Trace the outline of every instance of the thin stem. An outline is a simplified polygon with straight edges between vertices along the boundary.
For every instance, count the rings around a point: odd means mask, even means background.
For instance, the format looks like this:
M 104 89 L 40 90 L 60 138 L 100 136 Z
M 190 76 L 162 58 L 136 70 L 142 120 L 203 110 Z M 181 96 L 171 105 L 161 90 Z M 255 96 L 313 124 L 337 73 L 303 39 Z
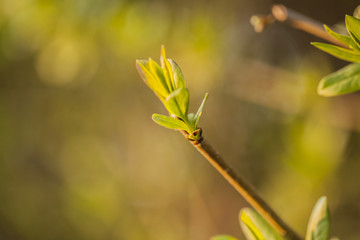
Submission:
M 256 15 L 251 18 L 251 22 L 254 27 L 255 31 L 260 32 L 269 25 L 276 21 L 284 23 L 296 29 L 298 29 L 318 37 L 323 39 L 329 42 L 348 48 L 348 47 L 341 42 L 331 36 L 324 30 L 323 25 L 319 22 L 313 19 L 295 11 L 288 8 L 281 4 L 277 4 L 272 6 L 272 13 L 268 15 Z
M 203 138 L 198 141 L 193 141 L 189 140 L 192 144 L 210 163 L 236 190 L 249 204 L 271 224 L 285 239 L 294 240 L 301 240 L 302 238 L 285 223 L 260 196 L 250 184 L 236 174 L 234 170 L 229 166 L 228 166 L 224 160 L 214 148 Z M 186 132 L 182 131 L 183 134 L 186 138 L 188 135 Z

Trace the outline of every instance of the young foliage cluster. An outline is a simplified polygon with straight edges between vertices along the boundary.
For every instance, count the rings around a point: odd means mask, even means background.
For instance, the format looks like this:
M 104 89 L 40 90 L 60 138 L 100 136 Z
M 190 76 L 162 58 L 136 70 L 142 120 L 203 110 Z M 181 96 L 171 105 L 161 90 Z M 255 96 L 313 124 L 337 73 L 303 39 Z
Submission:
M 198 122 L 208 95 L 207 92 L 196 114 L 192 113 L 188 113 L 189 105 L 189 93 L 186 87 L 183 75 L 180 68 L 174 60 L 166 58 L 166 53 L 163 45 L 161 49 L 160 65 L 150 58 L 147 60 L 136 60 L 136 66 L 140 75 L 149 88 L 152 89 L 164 105 L 171 116 L 167 116 L 159 114 L 153 114 L 152 119 L 160 125 L 171 129 L 182 130 L 188 133 L 188 138 L 192 140 L 199 140 L 201 137 L 201 131 L 198 127 Z
M 243 208 L 239 215 L 241 228 L 247 240 L 285 240 L 261 215 L 251 208 Z M 306 236 L 305 240 L 328 240 L 330 224 L 330 217 L 326 197 L 321 197 L 317 202 L 313 209 L 310 219 L 308 223 Z M 212 237 L 212 240 L 237 240 L 233 237 L 228 235 L 220 235 Z
M 339 34 L 331 30 L 328 26 L 324 25 L 326 31 L 330 35 L 344 44 L 347 48 L 342 47 L 330 44 L 314 42 L 312 45 L 340 59 L 351 62 L 353 63 L 323 78 L 320 82 L 318 88 L 318 93 L 323 96 L 335 96 L 353 92 L 360 90 L 360 20 L 352 16 L 346 15 L 345 20 L 346 26 L 349 36 Z

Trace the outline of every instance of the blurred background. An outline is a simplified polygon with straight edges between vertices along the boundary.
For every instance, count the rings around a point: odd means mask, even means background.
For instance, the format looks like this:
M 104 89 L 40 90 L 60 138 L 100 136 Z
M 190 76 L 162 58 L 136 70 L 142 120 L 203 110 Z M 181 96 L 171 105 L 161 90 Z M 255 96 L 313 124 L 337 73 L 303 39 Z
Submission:
M 290 8 L 329 25 L 343 22 L 345 14 L 352 14 L 359 0 L 329 1 L 274 1 L 263 0 L 201 1 L 41 0 L 0 0 L 0 239 L 40 240 L 45 239 L 198 240 L 225 233 L 243 239 L 238 220 L 239 209 L 248 205 L 180 134 L 156 125 L 151 119 L 152 112 L 166 114 L 165 109 L 140 78 L 135 68 L 135 60 L 150 57 L 159 60 L 161 44 L 165 44 L 169 58 L 175 59 L 183 70 L 191 96 L 190 109 L 195 112 L 206 92 L 210 93 L 200 123 L 205 136 L 237 172 L 249 180 L 287 222 L 303 235 L 312 207 L 321 195 L 328 196 L 332 219 L 331 235 L 350 240 L 358 240 L 360 236 L 360 97 L 359 93 L 333 98 L 319 97 L 316 92 L 317 84 L 323 76 L 347 64 L 312 47 L 308 42 L 321 40 L 277 22 L 260 34 L 255 33 L 249 21 L 252 14 L 268 14 L 273 3 L 284 3 Z

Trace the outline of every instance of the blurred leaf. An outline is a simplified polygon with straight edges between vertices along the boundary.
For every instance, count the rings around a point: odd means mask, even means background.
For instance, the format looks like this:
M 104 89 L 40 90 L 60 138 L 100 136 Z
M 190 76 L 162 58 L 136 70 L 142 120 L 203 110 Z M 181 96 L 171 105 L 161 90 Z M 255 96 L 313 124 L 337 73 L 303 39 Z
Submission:
M 258 213 L 253 209 L 251 208 L 244 208 L 240 213 L 240 225 L 244 233 L 244 234 L 248 240 L 282 240 L 282 238 L 272 226 Z
M 308 225 L 307 229 L 306 240 L 326 240 L 328 239 L 330 224 L 330 217 L 328 208 L 327 203 L 327 198 L 323 196 L 317 202 L 313 209 Z
M 324 77 L 320 82 L 318 88 L 318 94 L 324 96 L 334 96 L 349 93 L 360 90 L 360 64 L 355 63 L 347 66 L 335 72 Z
M 347 29 L 350 35 L 360 48 L 360 20 L 356 18 L 349 15 L 346 15 L 345 17 L 345 21 Z
M 210 239 L 213 240 L 237 240 L 237 239 L 229 235 L 216 235 L 218 236 L 214 236 Z
M 350 36 L 342 35 L 337 33 L 333 31 L 326 25 L 324 25 L 324 27 L 327 33 L 341 42 L 353 49 L 357 51 L 360 51 L 360 47 L 356 44 Z
M 188 119 L 193 126 L 195 123 L 195 114 L 193 113 L 189 113 L 188 115 Z
M 344 48 L 329 44 L 314 42 L 311 43 L 311 44 L 323 51 L 324 51 L 336 57 L 346 61 L 355 62 L 360 63 L 360 52 L 357 52 Z
M 170 59 L 169 58 L 169 62 L 171 66 L 173 72 L 173 76 L 175 83 L 175 87 L 178 88 L 186 88 L 185 81 L 184 82 L 184 77 L 180 68 L 176 62 L 174 60 Z
M 195 123 L 193 124 L 195 124 L 195 128 L 197 128 L 197 126 L 198 122 L 203 110 L 204 106 L 205 103 L 208 97 L 208 93 L 206 93 L 202 102 L 194 118 Z
M 187 125 L 182 121 L 178 119 L 163 115 L 157 114 L 153 114 L 152 117 L 153 120 L 158 124 L 167 128 L 172 129 L 177 129 L 182 130 L 189 131 Z

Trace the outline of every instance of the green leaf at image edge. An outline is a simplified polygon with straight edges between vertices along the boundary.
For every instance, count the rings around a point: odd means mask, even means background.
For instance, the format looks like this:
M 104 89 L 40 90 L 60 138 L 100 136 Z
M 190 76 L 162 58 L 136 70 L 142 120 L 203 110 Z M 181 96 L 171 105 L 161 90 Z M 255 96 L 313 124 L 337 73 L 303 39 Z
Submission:
M 360 20 L 352 16 L 348 15 L 346 15 L 345 18 L 346 27 L 349 33 L 352 38 L 357 44 L 360 48 Z
M 360 52 L 356 52 L 352 50 L 340 47 L 330 44 L 320 43 L 316 42 L 312 42 L 311 44 L 323 51 L 324 51 L 334 56 L 343 60 L 351 62 L 355 62 L 360 63 Z
M 339 34 L 330 29 L 327 25 L 324 25 L 324 27 L 327 33 L 336 39 L 348 46 L 352 49 L 356 51 L 360 51 L 360 47 L 355 43 L 353 39 L 349 36 Z
M 153 120 L 158 124 L 162 126 L 170 129 L 183 130 L 190 132 L 189 131 L 187 125 L 182 121 L 176 118 L 174 118 L 167 116 L 159 114 L 153 114 L 152 117 Z
M 318 94 L 322 96 L 327 96 L 327 97 L 340 95 L 349 93 L 354 92 L 360 90 L 360 64 L 354 63 L 355 64 L 350 64 L 343 68 L 339 70 L 324 77 L 320 82 L 318 86 Z

